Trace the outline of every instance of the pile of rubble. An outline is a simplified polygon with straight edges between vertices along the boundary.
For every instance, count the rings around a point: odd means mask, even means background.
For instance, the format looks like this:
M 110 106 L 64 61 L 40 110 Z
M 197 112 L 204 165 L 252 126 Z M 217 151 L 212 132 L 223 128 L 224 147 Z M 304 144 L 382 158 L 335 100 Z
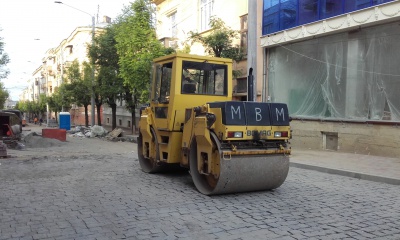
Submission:
M 128 141 L 135 142 L 135 140 L 134 139 L 130 137 L 124 136 L 124 132 L 122 129 L 118 128 L 114 129 L 113 131 L 109 132 L 101 126 L 95 125 L 91 127 L 78 126 L 71 130 L 67 131 L 72 137 L 78 137 L 95 138 L 93 137 L 105 138 L 110 141 Z
M 101 126 L 95 125 L 92 127 L 76 126 L 75 128 L 68 131 L 67 132 L 73 137 L 87 137 L 91 138 L 96 137 L 104 137 L 107 135 L 108 131 Z

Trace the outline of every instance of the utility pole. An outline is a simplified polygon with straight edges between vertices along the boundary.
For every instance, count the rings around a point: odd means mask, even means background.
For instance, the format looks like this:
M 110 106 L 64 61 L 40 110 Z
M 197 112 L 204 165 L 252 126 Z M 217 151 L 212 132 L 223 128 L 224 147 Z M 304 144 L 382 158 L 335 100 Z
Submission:
M 257 101 L 257 44 L 257 0 L 248 0 L 248 33 L 247 60 L 247 64 L 248 76 L 252 71 L 252 77 L 249 77 L 247 87 L 248 85 L 247 93 L 248 93 L 248 99 L 252 99 L 253 101 Z M 249 89 L 250 86 L 253 89 Z M 249 94 L 253 94 L 251 97 Z

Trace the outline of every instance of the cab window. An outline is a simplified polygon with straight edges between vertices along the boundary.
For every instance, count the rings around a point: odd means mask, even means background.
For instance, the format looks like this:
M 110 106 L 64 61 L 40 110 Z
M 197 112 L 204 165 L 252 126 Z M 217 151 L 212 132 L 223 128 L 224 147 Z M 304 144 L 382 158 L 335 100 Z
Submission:
M 160 64 L 156 64 L 154 65 L 155 71 L 155 78 L 154 76 L 155 85 L 153 89 L 153 96 L 152 100 L 156 102 L 163 103 L 168 103 L 169 101 L 170 88 L 171 84 L 172 74 L 172 62 L 170 63 Z
M 181 94 L 190 94 L 213 95 L 227 95 L 227 66 L 222 64 L 213 64 L 205 62 L 201 62 L 183 61 L 182 66 L 183 66 L 182 77 Z

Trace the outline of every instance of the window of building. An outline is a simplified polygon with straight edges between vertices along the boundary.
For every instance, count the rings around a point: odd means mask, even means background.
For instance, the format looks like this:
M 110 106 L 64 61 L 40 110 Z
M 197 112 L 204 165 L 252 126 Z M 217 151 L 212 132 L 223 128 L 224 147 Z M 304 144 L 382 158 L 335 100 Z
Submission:
M 247 78 L 237 78 L 236 92 L 239 93 L 246 93 L 247 91 Z
M 68 45 L 66 48 L 69 54 L 69 55 L 73 54 L 73 45 Z
M 128 126 L 130 129 L 131 125 L 131 121 L 128 120 L 127 124 L 127 128 Z
M 173 13 L 168 16 L 169 20 L 170 28 L 170 34 L 171 38 L 177 38 L 177 30 L 176 15 L 177 15 L 175 11 L 174 13 Z
M 119 119 L 119 126 L 122 126 L 122 121 L 123 120 Z
M 108 117 L 107 119 L 107 124 L 111 123 L 110 122 L 110 119 Z
M 213 0 L 200 0 L 201 18 L 201 31 L 205 31 L 210 29 L 210 25 L 209 25 L 213 10 Z
M 243 52 L 243 53 L 247 55 L 247 51 L 248 39 L 247 37 L 248 31 L 247 27 L 248 23 L 248 16 L 247 14 L 245 15 L 240 17 L 241 26 L 240 31 L 240 46 Z
M 262 27 L 264 35 L 291 28 L 297 26 L 332 17 L 354 11 L 381 4 L 395 0 L 269 0 L 264 2 L 263 21 Z

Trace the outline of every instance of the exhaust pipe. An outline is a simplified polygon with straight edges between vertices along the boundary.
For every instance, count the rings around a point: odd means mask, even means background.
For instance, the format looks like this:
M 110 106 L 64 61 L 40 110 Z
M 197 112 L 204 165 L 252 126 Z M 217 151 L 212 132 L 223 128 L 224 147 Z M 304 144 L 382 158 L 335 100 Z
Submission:
M 247 101 L 255 102 L 253 101 L 255 101 L 254 96 L 254 83 L 253 68 L 250 68 L 249 71 L 247 86 Z

